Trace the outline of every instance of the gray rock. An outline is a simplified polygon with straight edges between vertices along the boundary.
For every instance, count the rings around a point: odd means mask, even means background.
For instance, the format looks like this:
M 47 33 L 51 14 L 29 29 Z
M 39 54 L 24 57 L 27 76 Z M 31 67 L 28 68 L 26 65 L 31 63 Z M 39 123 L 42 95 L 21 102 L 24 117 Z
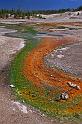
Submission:
M 68 93 L 64 92 L 65 93 L 62 93 L 60 97 L 61 97 L 62 100 L 67 100 L 69 97 Z

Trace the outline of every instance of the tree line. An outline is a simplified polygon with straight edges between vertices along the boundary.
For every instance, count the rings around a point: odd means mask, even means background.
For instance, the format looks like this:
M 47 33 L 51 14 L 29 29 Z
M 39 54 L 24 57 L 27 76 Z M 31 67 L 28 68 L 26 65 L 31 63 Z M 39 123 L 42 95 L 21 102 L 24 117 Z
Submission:
M 77 11 L 81 11 L 82 10 L 82 6 L 79 7 L 75 9 L 69 9 L 71 8 L 66 9 L 52 10 L 35 10 L 29 11 L 25 11 L 18 9 L 17 10 L 11 9 L 12 10 L 2 9 L 0 11 L 0 18 L 10 18 L 8 17 L 17 18 L 22 18 L 22 19 L 26 18 L 30 19 L 31 15 L 33 17 L 37 17 L 38 13 L 39 14 L 38 18 L 42 18 L 40 14 L 45 14 L 46 15 L 51 14 L 55 14 L 67 12 L 69 11 L 69 12 L 73 11 L 71 12 Z

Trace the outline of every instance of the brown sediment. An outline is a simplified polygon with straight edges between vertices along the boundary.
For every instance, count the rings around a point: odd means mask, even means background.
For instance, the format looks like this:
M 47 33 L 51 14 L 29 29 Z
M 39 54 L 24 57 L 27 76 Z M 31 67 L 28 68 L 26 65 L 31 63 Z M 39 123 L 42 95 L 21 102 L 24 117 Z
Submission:
M 37 25 L 44 26 L 63 26 L 67 25 L 72 26 L 82 26 L 82 22 L 51 22 L 53 23 L 49 22 L 45 22 L 47 23 L 41 23 Z
M 73 98 L 78 95 L 82 94 L 82 81 L 81 81 L 77 78 L 73 77 L 73 76 L 62 71 L 57 69 L 53 69 L 46 67 L 46 64 L 45 66 L 43 58 L 54 49 L 55 49 L 60 46 L 66 44 L 64 45 L 75 42 L 73 40 L 73 39 L 66 38 L 62 39 L 58 39 L 51 37 L 47 37 L 45 38 L 44 38 L 42 42 L 34 49 L 30 52 L 28 56 L 25 58 L 23 68 L 23 74 L 27 79 L 32 81 L 36 86 L 49 85 L 55 87 L 62 87 L 62 91 L 66 91 L 69 90 L 70 87 L 67 84 L 68 81 L 70 81 L 80 86 L 81 89 L 79 90 L 74 90 L 70 91 L 70 99 Z

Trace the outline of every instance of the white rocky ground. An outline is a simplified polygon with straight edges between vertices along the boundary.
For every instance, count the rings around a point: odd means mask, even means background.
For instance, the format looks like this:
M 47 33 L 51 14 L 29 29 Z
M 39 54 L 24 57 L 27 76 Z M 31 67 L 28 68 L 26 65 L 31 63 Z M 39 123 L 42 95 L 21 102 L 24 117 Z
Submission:
M 2 70 L 9 62 L 10 60 L 11 62 L 11 57 L 9 56 L 11 56 L 17 52 L 19 50 L 24 47 L 24 40 L 23 39 L 13 38 L 8 37 L 4 36 L 0 36 L 0 70 Z
M 32 22 L 30 23 L 34 22 L 38 22 L 36 23 L 41 22 L 79 22 L 77 21 L 82 22 L 82 11 L 70 12 L 69 11 L 61 14 L 55 14 L 45 15 L 41 14 L 42 17 L 47 19 L 32 18 L 30 19 L 12 19 L 14 18 L 10 19 L 0 19 L 0 23 L 11 24 L 19 24 L 24 23 L 28 23 Z M 79 16 L 78 14 L 79 12 Z
M 55 68 L 55 66 L 56 66 L 61 69 L 74 75 L 77 76 L 82 79 L 82 41 L 74 44 L 68 45 L 68 47 L 65 47 L 65 46 L 62 48 L 55 50 L 48 55 L 46 56 L 45 61 L 46 59 L 46 64 L 50 66 L 51 67 Z

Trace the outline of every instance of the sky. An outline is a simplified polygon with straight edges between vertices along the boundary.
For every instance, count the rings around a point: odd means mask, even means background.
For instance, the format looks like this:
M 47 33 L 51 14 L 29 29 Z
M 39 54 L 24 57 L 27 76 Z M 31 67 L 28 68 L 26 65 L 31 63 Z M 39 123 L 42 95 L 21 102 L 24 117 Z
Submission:
M 82 5 L 82 0 L 0 0 L 0 10 L 2 8 L 9 9 L 13 9 L 11 8 L 15 9 L 19 8 L 25 10 L 34 10 L 49 9 L 54 9 L 69 8 L 75 8 L 81 5 Z

